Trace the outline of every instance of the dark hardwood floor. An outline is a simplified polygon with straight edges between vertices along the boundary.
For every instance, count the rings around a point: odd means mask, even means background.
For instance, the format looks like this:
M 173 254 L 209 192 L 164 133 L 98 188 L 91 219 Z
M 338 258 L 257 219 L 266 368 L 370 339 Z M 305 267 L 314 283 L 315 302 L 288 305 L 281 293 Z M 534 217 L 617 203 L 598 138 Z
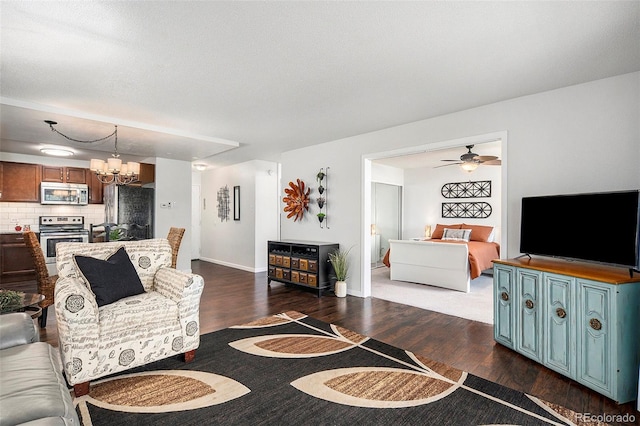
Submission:
M 283 311 L 296 310 L 323 321 L 333 323 L 392 345 L 417 353 L 511 388 L 522 391 L 547 401 L 562 405 L 579 413 L 589 413 L 593 415 L 632 413 L 638 421 L 640 415 L 635 409 L 635 403 L 619 404 L 496 343 L 493 339 L 493 326 L 373 298 L 364 299 L 356 297 L 336 298 L 332 293 L 320 298 L 314 293 L 272 281 L 270 288 L 266 283 L 266 273 L 255 274 L 202 261 L 192 261 L 193 272 L 202 275 L 206 281 L 200 309 L 201 333 L 207 333 Z M 41 339 L 57 347 L 57 333 L 55 315 L 51 306 L 46 329 L 41 330 Z M 35 291 L 35 283 L 7 284 L 4 288 L 19 288 L 25 291 Z

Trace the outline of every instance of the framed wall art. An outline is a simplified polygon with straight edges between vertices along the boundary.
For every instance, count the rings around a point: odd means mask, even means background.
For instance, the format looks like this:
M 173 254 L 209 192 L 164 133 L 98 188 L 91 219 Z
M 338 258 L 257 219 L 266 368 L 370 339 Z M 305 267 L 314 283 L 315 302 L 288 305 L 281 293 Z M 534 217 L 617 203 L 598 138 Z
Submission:
M 491 215 L 492 211 L 491 205 L 485 202 L 455 202 L 450 203 L 442 203 L 442 218 L 487 218 Z
M 239 222 L 240 218 L 240 186 L 234 186 L 233 198 L 234 200 L 234 220 Z
M 486 198 L 491 197 L 491 180 L 486 181 L 475 181 L 459 182 L 445 183 L 441 189 L 441 194 L 446 198 Z
M 217 193 L 217 202 L 218 216 L 221 221 L 228 221 L 230 209 L 229 204 L 229 191 L 226 185 L 220 188 Z

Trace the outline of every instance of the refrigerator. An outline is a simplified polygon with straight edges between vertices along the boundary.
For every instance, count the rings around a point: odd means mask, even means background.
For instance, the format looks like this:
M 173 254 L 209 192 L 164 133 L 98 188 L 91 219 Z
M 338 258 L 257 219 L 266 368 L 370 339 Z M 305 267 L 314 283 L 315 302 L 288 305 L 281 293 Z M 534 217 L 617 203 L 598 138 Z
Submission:
M 144 228 L 131 229 L 130 236 L 138 239 L 153 238 L 154 220 L 154 189 L 137 186 L 129 186 L 112 184 L 104 187 L 105 222 L 109 223 L 134 225 L 147 226 L 149 234 L 146 237 Z

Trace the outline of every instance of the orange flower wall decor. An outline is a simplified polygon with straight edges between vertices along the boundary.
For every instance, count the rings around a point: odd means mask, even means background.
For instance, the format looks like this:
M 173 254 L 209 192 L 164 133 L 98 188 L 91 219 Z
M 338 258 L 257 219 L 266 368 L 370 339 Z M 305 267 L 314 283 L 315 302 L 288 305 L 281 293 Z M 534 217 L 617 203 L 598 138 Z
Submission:
M 282 199 L 286 204 L 283 211 L 288 212 L 287 218 L 294 218 L 294 222 L 302 218 L 305 210 L 308 211 L 309 198 L 310 188 L 307 188 L 305 193 L 305 183 L 299 179 L 297 179 L 297 186 L 294 182 L 289 182 L 289 187 L 284 189 L 286 196 Z

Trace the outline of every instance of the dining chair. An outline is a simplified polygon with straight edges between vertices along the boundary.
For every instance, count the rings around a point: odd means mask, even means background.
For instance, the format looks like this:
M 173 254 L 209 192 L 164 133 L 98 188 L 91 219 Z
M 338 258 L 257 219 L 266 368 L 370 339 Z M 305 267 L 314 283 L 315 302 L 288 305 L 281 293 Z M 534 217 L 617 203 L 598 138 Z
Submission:
M 44 254 L 41 248 L 38 238 L 34 231 L 28 231 L 23 233 L 25 243 L 32 257 L 36 273 L 37 292 L 45 297 L 39 304 L 40 308 L 42 309 L 42 313 L 38 320 L 40 327 L 45 329 L 47 320 L 48 307 L 54 303 L 54 289 L 58 276 L 56 275 L 50 276 L 46 264 Z
M 177 264 L 178 251 L 180 247 L 181 241 L 185 232 L 185 228 L 181 228 L 171 227 L 168 234 L 167 238 L 170 244 L 172 251 L 172 262 L 171 267 L 175 269 Z

